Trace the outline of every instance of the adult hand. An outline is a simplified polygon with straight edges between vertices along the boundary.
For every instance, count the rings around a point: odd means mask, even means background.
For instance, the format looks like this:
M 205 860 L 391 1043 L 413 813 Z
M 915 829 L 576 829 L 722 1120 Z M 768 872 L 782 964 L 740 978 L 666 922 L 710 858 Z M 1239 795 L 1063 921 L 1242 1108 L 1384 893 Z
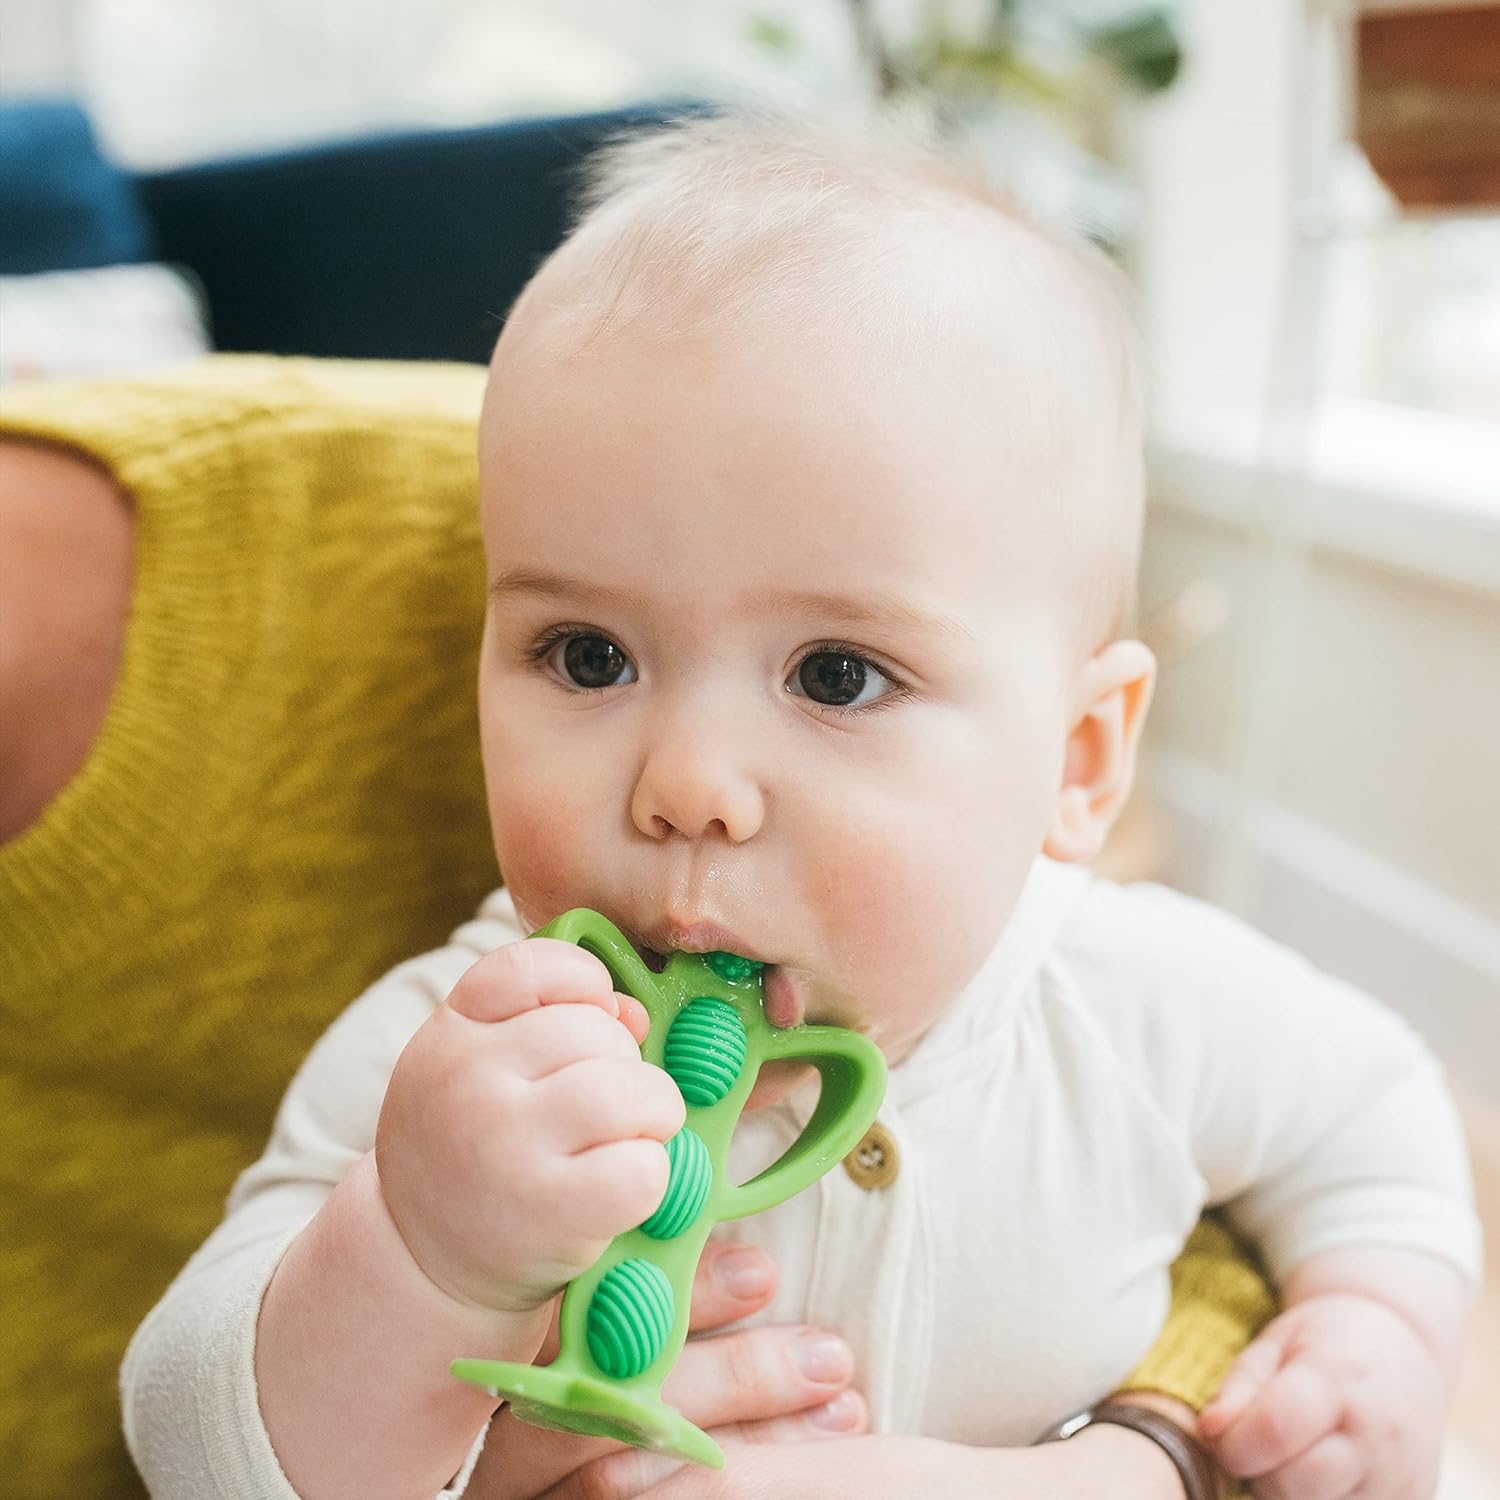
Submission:
M 540 1500 L 786 1500 L 908 1500 L 919 1494 L 987 1495 L 999 1500 L 1115 1500 L 1181 1500 L 1182 1486 L 1174 1467 L 1152 1440 L 1125 1429 L 1100 1427 L 1063 1443 L 1015 1449 L 990 1449 L 903 1435 L 855 1435 L 838 1444 L 784 1443 L 749 1445 L 731 1433 L 723 1433 L 727 1464 L 720 1472 L 680 1464 L 659 1455 L 634 1452 L 587 1464 L 544 1492 Z
M 849 1384 L 853 1374 L 852 1353 L 837 1335 L 802 1325 L 749 1328 L 690 1340 L 662 1391 L 665 1400 L 722 1443 L 749 1445 L 796 1443 L 863 1432 L 868 1417 L 863 1399 Z M 640 1495 L 679 1467 L 677 1461 L 610 1441 L 548 1431 L 522 1424 L 503 1409 L 493 1420 L 485 1448 L 465 1495 L 474 1500 L 532 1500 L 541 1496 L 604 1497 Z M 710 1239 L 698 1268 L 693 1290 L 689 1329 L 700 1334 L 732 1323 L 766 1307 L 775 1291 L 775 1264 L 759 1249 Z M 556 1314 L 538 1363 L 545 1363 L 556 1353 Z M 712 1472 L 693 1466 L 684 1471 L 694 1483 L 716 1479 Z

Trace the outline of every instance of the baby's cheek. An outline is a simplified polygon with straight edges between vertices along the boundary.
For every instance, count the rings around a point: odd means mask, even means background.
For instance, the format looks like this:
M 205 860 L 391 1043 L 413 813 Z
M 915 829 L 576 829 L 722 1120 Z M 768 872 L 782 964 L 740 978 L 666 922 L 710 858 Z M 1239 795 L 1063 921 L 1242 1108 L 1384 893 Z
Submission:
M 910 924 L 910 866 L 892 859 L 888 847 L 877 841 L 853 839 L 841 840 L 835 856 L 819 863 L 811 902 L 832 952 L 841 962 L 854 962 L 884 948 L 892 937 L 892 923 L 898 932 Z
M 1008 861 L 992 848 L 969 850 L 961 833 L 952 829 L 947 836 L 926 839 L 896 836 L 842 840 L 838 860 L 819 877 L 818 910 L 848 992 L 872 1022 L 893 1023 L 903 1030 L 920 1029 L 973 975 L 997 939 L 1031 864 L 1029 853 Z
M 513 784 L 491 798 L 491 826 L 502 877 L 523 915 L 538 924 L 578 903 L 577 869 L 588 857 L 578 838 L 581 812 L 557 793 L 523 793 Z

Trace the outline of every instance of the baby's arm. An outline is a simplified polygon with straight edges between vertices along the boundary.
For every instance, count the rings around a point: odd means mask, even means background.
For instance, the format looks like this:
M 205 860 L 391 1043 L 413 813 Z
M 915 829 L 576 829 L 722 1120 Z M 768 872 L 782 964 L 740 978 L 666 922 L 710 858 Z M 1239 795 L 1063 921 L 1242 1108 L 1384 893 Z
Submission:
M 1256 1246 L 1285 1297 L 1286 1309 L 1245 1356 L 1203 1428 L 1231 1467 L 1253 1466 L 1262 1497 L 1343 1497 L 1337 1468 L 1419 1475 L 1438 1447 L 1470 1286 L 1481 1258 L 1461 1126 L 1437 1065 L 1413 1030 L 1369 998 L 1224 913 L 1163 889 L 1099 890 L 1085 961 L 1128 977 L 1114 983 L 1115 1006 L 1098 1014 L 1170 1135 L 1188 1143 L 1207 1195 Z M 1424 1492 L 1410 1479 L 1357 1493 L 1413 1500 Z M 1338 1402 L 1339 1414 L 1320 1413 L 1302 1383 L 1316 1373 L 1323 1403 Z M 1382 1414 L 1393 1414 L 1400 1454 L 1386 1453 Z M 1308 1446 L 1336 1426 L 1338 1434 L 1314 1457 Z M 1248 1386 L 1263 1392 L 1252 1413 L 1244 1404 Z
M 487 910 L 446 948 L 400 966 L 352 1005 L 317 1042 L 285 1096 L 267 1152 L 237 1183 L 226 1217 L 136 1332 L 121 1374 L 126 1439 L 157 1500 L 256 1496 L 271 1500 L 331 1494 L 433 1494 L 459 1471 L 496 1403 L 447 1374 L 455 1355 L 532 1358 L 545 1330 L 546 1277 L 566 1278 L 594 1259 L 616 1230 L 649 1214 L 666 1180 L 665 1154 L 656 1142 L 681 1123 L 681 1095 L 637 1051 L 646 1020 L 636 1001 L 613 995 L 604 966 L 571 945 L 525 942 L 521 970 L 503 971 L 515 923 L 503 909 Z M 569 1154 L 572 1126 L 596 1143 Z M 588 1179 L 602 1170 L 615 1186 L 606 1192 Z M 583 1218 L 600 1212 L 597 1240 Z
M 279 1464 L 299 1496 L 435 1495 L 462 1469 L 466 1455 L 497 1404 L 486 1393 L 463 1385 L 448 1374 L 448 1363 L 458 1351 L 481 1350 L 524 1362 L 533 1358 L 545 1332 L 544 1314 L 509 1314 L 459 1303 L 431 1283 L 409 1252 L 385 1205 L 372 1153 L 361 1158 L 286 1252 L 266 1291 L 257 1326 L 254 1363 L 260 1410 Z
M 1455 1377 L 1472 1289 L 1454 1266 L 1422 1252 L 1372 1248 L 1327 1250 L 1304 1261 L 1285 1279 L 1285 1310 L 1239 1358 L 1215 1401 L 1203 1412 L 1198 1429 L 1228 1472 L 1261 1481 L 1255 1491 L 1265 1500 L 1330 1500 L 1356 1493 L 1371 1500 L 1409 1500 L 1434 1494 L 1445 1411 Z
M 666 1075 L 642 1063 L 638 1049 L 647 1021 L 638 1002 L 616 995 L 603 963 L 574 945 L 536 939 L 503 947 L 477 962 L 402 1052 L 385 1095 L 374 1152 L 360 1159 L 288 1252 L 267 1290 L 257 1333 L 256 1373 L 265 1424 L 286 1476 L 303 1497 L 434 1494 L 454 1475 L 497 1402 L 451 1379 L 446 1367 L 457 1354 L 531 1360 L 547 1332 L 551 1300 L 563 1284 L 591 1266 L 614 1236 L 651 1214 L 666 1187 L 667 1161 L 660 1144 L 683 1125 L 683 1100 Z
M 1226 1399 L 1206 1412 L 1202 1432 L 1225 1468 L 1255 1478 L 1259 1500 L 1339 1500 L 1355 1492 L 1365 1500 L 1422 1500 L 1433 1493 L 1440 1447 L 1479 1256 L 1461 1129 L 1438 1068 L 1412 1032 L 1346 987 L 1318 975 L 1322 983 L 1287 989 L 1307 1013 L 1282 1030 L 1282 1078 L 1268 1067 L 1246 1113 L 1242 1164 L 1254 1164 L 1247 1183 L 1228 1203 L 1229 1214 L 1257 1241 L 1281 1287 L 1286 1308 L 1228 1378 Z M 1255 1092 L 1253 1058 L 1240 1051 L 1248 1072 L 1240 1092 Z

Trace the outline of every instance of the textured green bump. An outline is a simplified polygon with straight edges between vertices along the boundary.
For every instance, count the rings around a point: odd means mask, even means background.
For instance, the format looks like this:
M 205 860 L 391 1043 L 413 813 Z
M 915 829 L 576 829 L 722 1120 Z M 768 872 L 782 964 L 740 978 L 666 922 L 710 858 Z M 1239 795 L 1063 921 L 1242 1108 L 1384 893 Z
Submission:
M 648 1259 L 636 1258 L 620 1261 L 601 1278 L 588 1308 L 586 1334 L 590 1354 L 601 1371 L 614 1379 L 633 1378 L 653 1364 L 660 1355 L 674 1321 L 674 1297 L 670 1281 L 664 1271 Z
M 747 1056 L 747 1039 L 743 1023 L 732 1005 L 714 998 L 703 997 L 691 1001 L 673 1021 L 664 1046 L 664 1065 L 689 1104 L 700 1107 L 712 1106 L 728 1094 L 739 1077 Z
M 697 1220 L 709 1195 L 713 1179 L 713 1169 L 707 1146 L 695 1132 L 685 1127 L 666 1142 L 670 1171 L 668 1188 L 659 1207 L 640 1227 L 643 1233 L 659 1241 L 675 1238 Z
M 705 954 L 705 960 L 710 969 L 719 977 L 730 983 L 740 983 L 747 980 L 764 968 L 764 963 L 730 953 L 718 951 Z

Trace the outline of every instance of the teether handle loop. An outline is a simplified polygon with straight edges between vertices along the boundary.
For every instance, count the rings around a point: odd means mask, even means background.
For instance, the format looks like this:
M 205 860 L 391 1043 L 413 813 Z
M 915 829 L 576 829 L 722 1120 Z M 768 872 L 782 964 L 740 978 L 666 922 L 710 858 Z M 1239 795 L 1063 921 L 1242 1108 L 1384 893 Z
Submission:
M 791 1197 L 813 1183 L 853 1149 L 872 1124 L 885 1092 L 886 1064 L 877 1046 L 864 1036 L 837 1027 L 803 1026 L 771 1034 L 761 1061 L 798 1060 L 816 1066 L 823 1080 L 819 1100 L 805 1130 L 777 1161 L 743 1185 L 725 1188 L 714 1205 L 720 1220 L 737 1219 L 759 1213 Z
M 586 908 L 575 908 L 560 915 L 531 935 L 574 943 L 601 960 L 609 971 L 616 990 L 640 1000 L 654 1025 L 663 1019 L 663 1007 L 654 977 L 623 932 L 601 914 Z

